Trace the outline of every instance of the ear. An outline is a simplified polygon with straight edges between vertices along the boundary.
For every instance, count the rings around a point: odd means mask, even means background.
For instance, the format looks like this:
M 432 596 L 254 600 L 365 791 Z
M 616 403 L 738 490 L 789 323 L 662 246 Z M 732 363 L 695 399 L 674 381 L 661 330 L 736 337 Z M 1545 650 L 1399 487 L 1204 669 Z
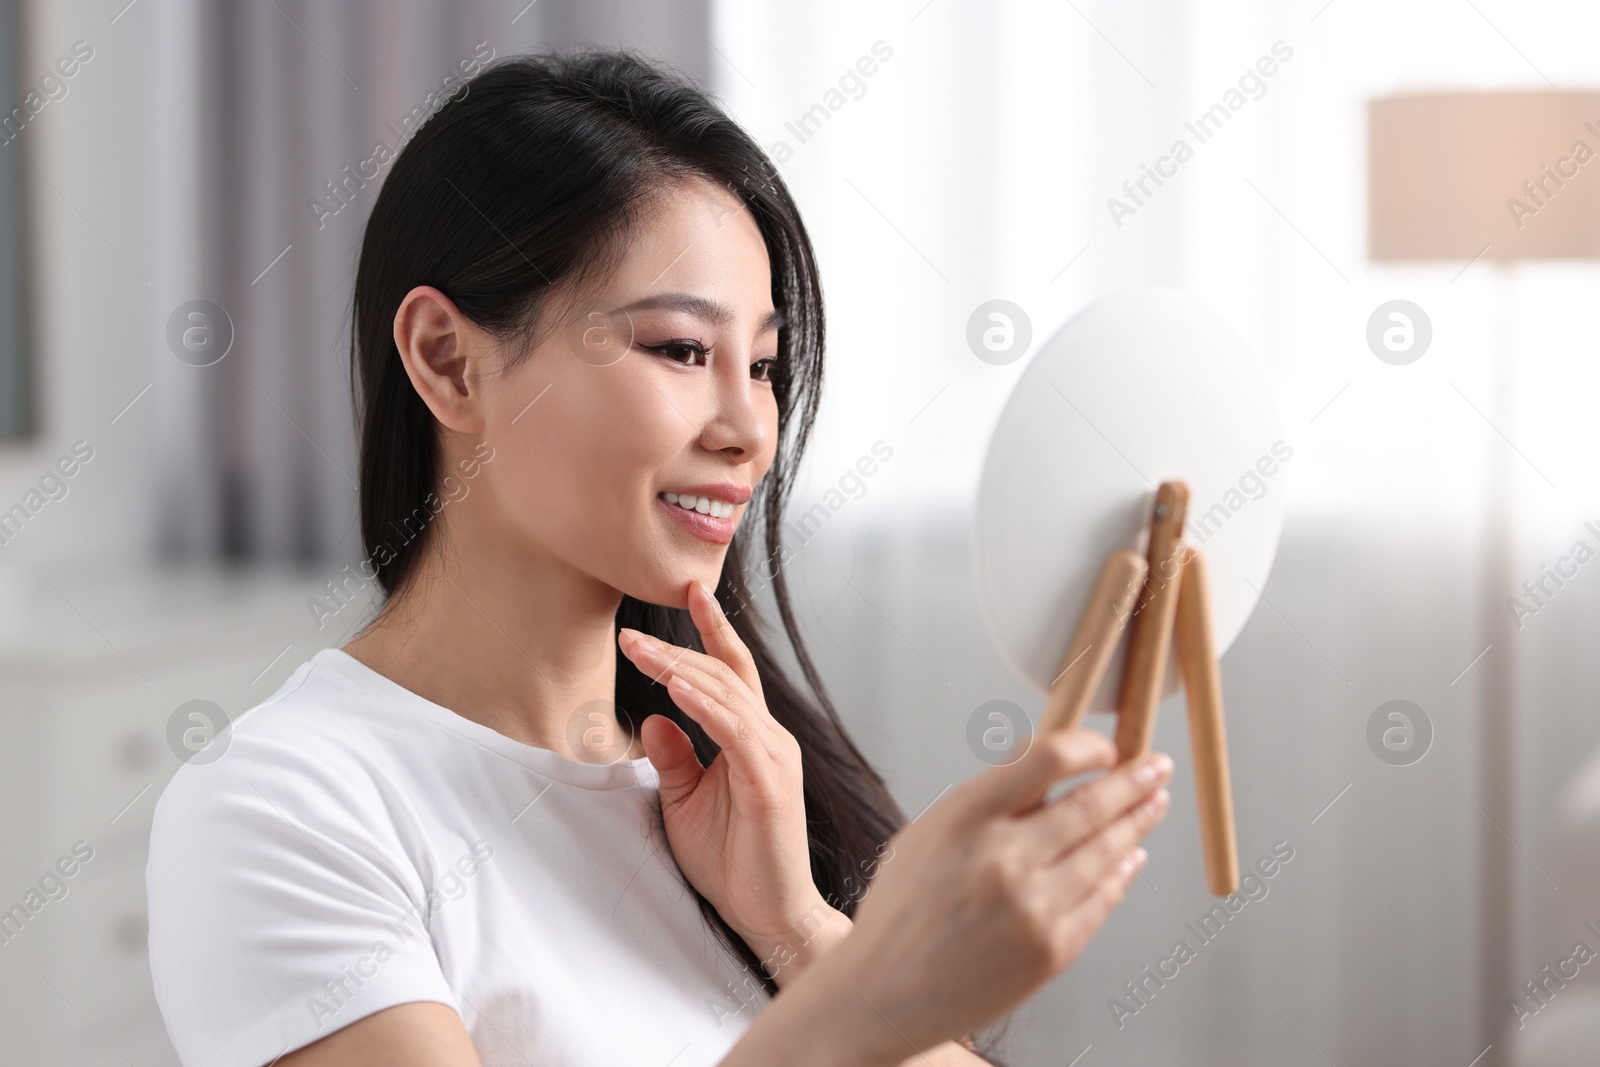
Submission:
M 465 434 L 481 434 L 485 425 L 481 404 L 481 365 L 489 350 L 489 337 L 459 311 L 449 298 L 432 286 L 417 286 L 406 294 L 394 318 L 394 341 L 409 380 L 431 412 L 446 429 Z

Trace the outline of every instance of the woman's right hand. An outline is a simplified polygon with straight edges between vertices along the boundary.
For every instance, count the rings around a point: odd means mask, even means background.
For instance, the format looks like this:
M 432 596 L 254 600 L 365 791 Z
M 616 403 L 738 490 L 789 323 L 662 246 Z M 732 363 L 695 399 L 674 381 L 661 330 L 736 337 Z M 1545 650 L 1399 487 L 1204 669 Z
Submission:
M 1065 777 L 1114 766 L 1117 752 L 1111 742 L 1095 732 L 1079 729 L 1039 737 L 1020 759 L 968 780 L 895 835 L 866 896 L 859 903 L 850 935 L 783 994 L 813 1001 L 830 1019 L 826 1041 L 837 1041 L 837 1058 L 825 1054 L 814 1062 L 895 1064 L 951 1039 L 979 1031 L 1020 1005 L 1072 963 L 1120 900 L 1146 858 L 1139 843 L 1166 812 L 1172 761 L 1160 753 L 1132 760 L 1045 803 L 1050 787 Z

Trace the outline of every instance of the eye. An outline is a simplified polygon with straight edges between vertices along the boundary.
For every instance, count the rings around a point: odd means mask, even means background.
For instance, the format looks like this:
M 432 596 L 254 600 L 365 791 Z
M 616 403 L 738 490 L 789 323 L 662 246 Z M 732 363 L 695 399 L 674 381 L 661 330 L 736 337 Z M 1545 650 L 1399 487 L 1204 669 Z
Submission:
M 771 375 L 776 362 L 776 357 L 769 357 L 757 361 L 751 365 L 751 376 L 753 380 L 768 382 L 772 381 Z
M 675 339 L 656 345 L 643 346 L 649 350 L 659 353 L 670 361 L 683 366 L 703 365 L 709 351 L 698 341 L 691 339 Z

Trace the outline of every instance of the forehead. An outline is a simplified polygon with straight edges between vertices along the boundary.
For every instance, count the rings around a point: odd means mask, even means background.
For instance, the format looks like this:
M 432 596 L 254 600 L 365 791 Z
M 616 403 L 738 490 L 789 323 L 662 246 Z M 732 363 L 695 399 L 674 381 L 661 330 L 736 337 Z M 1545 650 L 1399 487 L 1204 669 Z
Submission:
M 686 290 L 712 297 L 736 309 L 742 316 L 761 317 L 772 309 L 769 260 L 766 246 L 753 216 L 733 192 L 704 178 L 690 178 L 670 186 L 652 199 L 631 229 L 627 248 L 607 288 L 624 303 L 664 290 Z

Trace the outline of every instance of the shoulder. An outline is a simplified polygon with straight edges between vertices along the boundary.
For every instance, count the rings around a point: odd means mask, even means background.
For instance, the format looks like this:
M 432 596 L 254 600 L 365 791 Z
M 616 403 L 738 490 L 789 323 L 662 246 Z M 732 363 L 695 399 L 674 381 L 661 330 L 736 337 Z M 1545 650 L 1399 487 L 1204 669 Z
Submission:
M 170 780 L 156 806 L 157 825 L 238 792 L 256 793 L 265 778 L 281 793 L 305 789 L 356 788 L 383 764 L 384 746 L 374 734 L 382 722 L 373 700 L 328 666 L 325 652 L 302 664 L 275 694 L 224 724 L 206 722 L 204 714 L 195 719 L 194 751 Z
M 325 652 L 302 665 L 273 696 L 238 717 L 180 767 L 156 804 L 146 870 L 150 963 L 156 996 L 171 1035 L 185 1062 L 257 1064 L 324 1034 L 330 1016 L 340 1025 L 387 1005 L 426 998 L 452 1004 L 429 938 L 412 936 L 426 925 L 427 886 L 418 862 L 426 847 L 405 796 L 406 746 L 429 740 L 413 718 L 394 712 L 330 663 Z M 381 941 L 385 946 L 383 972 L 349 979 L 349 967 L 361 968 Z M 348 980 L 361 989 L 360 1006 L 342 1010 L 349 993 L 317 993 Z
M 286 849 L 301 851 L 325 838 L 365 851 L 381 850 L 394 859 L 405 833 L 395 822 L 403 814 L 392 801 L 403 760 L 396 757 L 413 725 L 405 716 L 386 715 L 382 703 L 329 665 L 327 652 L 303 663 L 275 694 L 236 718 L 179 767 L 157 801 L 151 831 L 148 875 L 153 892 L 165 877 L 187 878 L 195 861 L 214 863 L 223 856 L 257 864 L 270 863 L 275 852 Z

